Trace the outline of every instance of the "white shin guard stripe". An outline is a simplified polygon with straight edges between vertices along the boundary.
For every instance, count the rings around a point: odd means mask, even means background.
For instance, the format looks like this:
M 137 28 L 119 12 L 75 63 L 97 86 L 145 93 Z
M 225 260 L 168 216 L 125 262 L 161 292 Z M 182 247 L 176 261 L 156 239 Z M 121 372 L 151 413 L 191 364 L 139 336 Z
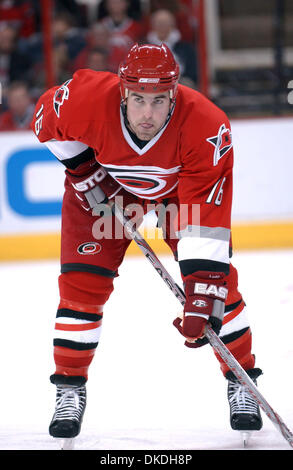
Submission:
M 79 343 L 95 343 L 99 342 L 99 340 L 101 332 L 101 326 L 92 329 L 80 330 L 69 330 L 55 329 L 54 339 L 59 339 L 69 341 L 73 341 Z
M 244 307 L 242 311 L 235 317 L 233 318 L 225 324 L 223 325 L 220 331 L 219 336 L 225 336 L 248 327 L 250 326 L 246 311 L 246 307 Z M 227 314 L 223 317 L 225 318 L 225 316 L 229 314 Z M 231 314 L 231 312 L 228 313 Z

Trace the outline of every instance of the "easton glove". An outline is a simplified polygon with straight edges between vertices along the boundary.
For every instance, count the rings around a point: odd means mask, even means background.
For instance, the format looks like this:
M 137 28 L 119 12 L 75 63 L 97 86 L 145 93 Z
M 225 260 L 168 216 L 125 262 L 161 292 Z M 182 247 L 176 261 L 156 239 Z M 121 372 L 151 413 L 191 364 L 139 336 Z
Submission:
M 106 171 L 96 160 L 91 160 L 80 165 L 74 170 L 66 170 L 67 179 L 74 188 L 76 197 L 78 198 L 83 208 L 87 211 L 92 210 L 93 215 L 97 215 L 94 212 L 98 205 L 102 203 L 107 203 L 107 201 L 116 195 L 122 188 Z
M 208 321 L 217 335 L 221 329 L 225 306 L 225 301 L 228 294 L 228 290 L 225 286 L 224 273 L 201 272 L 197 272 L 186 277 L 184 285 L 186 298 L 183 315 L 183 318 L 178 317 L 174 320 L 173 324 L 186 339 L 185 344 L 186 346 L 195 348 L 207 343 L 207 341 L 204 337 L 204 329 Z

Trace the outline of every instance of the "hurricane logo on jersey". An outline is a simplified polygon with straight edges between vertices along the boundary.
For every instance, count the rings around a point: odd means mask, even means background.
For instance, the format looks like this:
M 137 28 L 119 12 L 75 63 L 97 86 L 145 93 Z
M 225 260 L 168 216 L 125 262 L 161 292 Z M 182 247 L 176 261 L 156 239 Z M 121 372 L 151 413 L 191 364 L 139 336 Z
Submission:
M 97 254 L 102 250 L 102 246 L 99 243 L 95 242 L 87 242 L 78 246 L 77 250 L 79 254 L 86 255 L 92 255 Z
M 60 109 L 63 104 L 64 104 L 64 100 L 68 100 L 69 96 L 69 91 L 68 84 L 73 80 L 71 79 L 65 82 L 61 87 L 57 89 L 54 95 L 53 102 L 53 104 L 54 110 L 58 118 L 60 117 Z
M 213 160 L 213 165 L 216 166 L 221 158 L 232 148 L 232 141 L 231 130 L 224 125 L 226 124 L 222 124 L 220 127 L 217 135 L 206 139 L 209 143 L 210 143 L 215 147 L 214 151 Z
M 128 191 L 136 195 L 136 196 L 148 199 L 154 199 L 158 197 L 161 197 L 173 190 L 178 185 L 178 173 L 180 166 L 168 169 L 150 166 L 136 166 L 132 167 L 128 166 L 118 166 L 110 165 L 104 167 L 111 176 L 123 187 Z

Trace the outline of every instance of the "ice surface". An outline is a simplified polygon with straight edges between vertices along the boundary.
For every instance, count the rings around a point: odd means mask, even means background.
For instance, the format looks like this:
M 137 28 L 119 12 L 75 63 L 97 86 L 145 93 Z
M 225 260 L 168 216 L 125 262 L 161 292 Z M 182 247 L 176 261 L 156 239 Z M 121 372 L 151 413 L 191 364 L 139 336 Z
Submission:
M 219 369 L 217 361 L 209 345 L 196 350 L 186 348 L 172 321 L 181 308 L 179 303 L 143 256 L 138 258 L 126 257 L 120 269 L 120 275 L 115 281 L 115 290 L 105 308 L 102 337 L 90 370 L 88 385 L 88 403 L 81 434 L 76 440 L 75 449 L 126 449 L 170 449 L 230 450 L 242 448 L 239 434 L 230 429 L 228 404 L 226 398 L 226 382 Z M 0 263 L 1 303 L 1 405 L 0 450 L 57 450 L 59 445 L 47 434 L 55 402 L 55 388 L 47 379 L 54 369 L 51 343 L 58 300 L 58 288 L 59 262 Z M 240 288 L 246 301 L 253 334 L 253 349 L 257 359 L 257 366 L 263 369 L 264 375 L 259 378 L 259 390 L 292 431 L 293 425 L 293 412 L 291 404 L 293 384 L 292 362 L 293 358 L 292 330 L 293 324 L 293 280 L 292 275 L 293 251 L 241 252 L 234 255 L 233 262 L 238 269 Z M 268 418 L 263 413 L 264 427 L 251 438 L 249 449 L 287 450 L 291 448 Z M 162 256 L 161 260 L 180 284 L 180 279 L 177 265 L 170 257 Z

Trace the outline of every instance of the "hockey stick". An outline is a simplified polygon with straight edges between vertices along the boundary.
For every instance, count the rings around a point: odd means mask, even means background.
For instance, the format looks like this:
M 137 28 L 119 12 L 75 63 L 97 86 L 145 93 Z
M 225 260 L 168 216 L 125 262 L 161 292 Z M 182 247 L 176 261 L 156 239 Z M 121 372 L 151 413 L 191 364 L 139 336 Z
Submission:
M 259 391 L 253 382 L 245 371 L 213 330 L 208 323 L 205 329 L 205 335 L 211 345 L 234 374 L 242 385 L 245 386 L 248 391 L 285 439 L 293 448 L 293 434 L 278 414 L 272 408 Z M 162 264 L 152 249 L 139 232 L 134 227 L 130 220 L 124 213 L 123 209 L 112 201 L 108 201 L 113 213 L 125 228 L 131 237 L 139 247 L 143 253 L 183 306 L 185 302 L 185 294 L 175 282 L 171 276 Z

